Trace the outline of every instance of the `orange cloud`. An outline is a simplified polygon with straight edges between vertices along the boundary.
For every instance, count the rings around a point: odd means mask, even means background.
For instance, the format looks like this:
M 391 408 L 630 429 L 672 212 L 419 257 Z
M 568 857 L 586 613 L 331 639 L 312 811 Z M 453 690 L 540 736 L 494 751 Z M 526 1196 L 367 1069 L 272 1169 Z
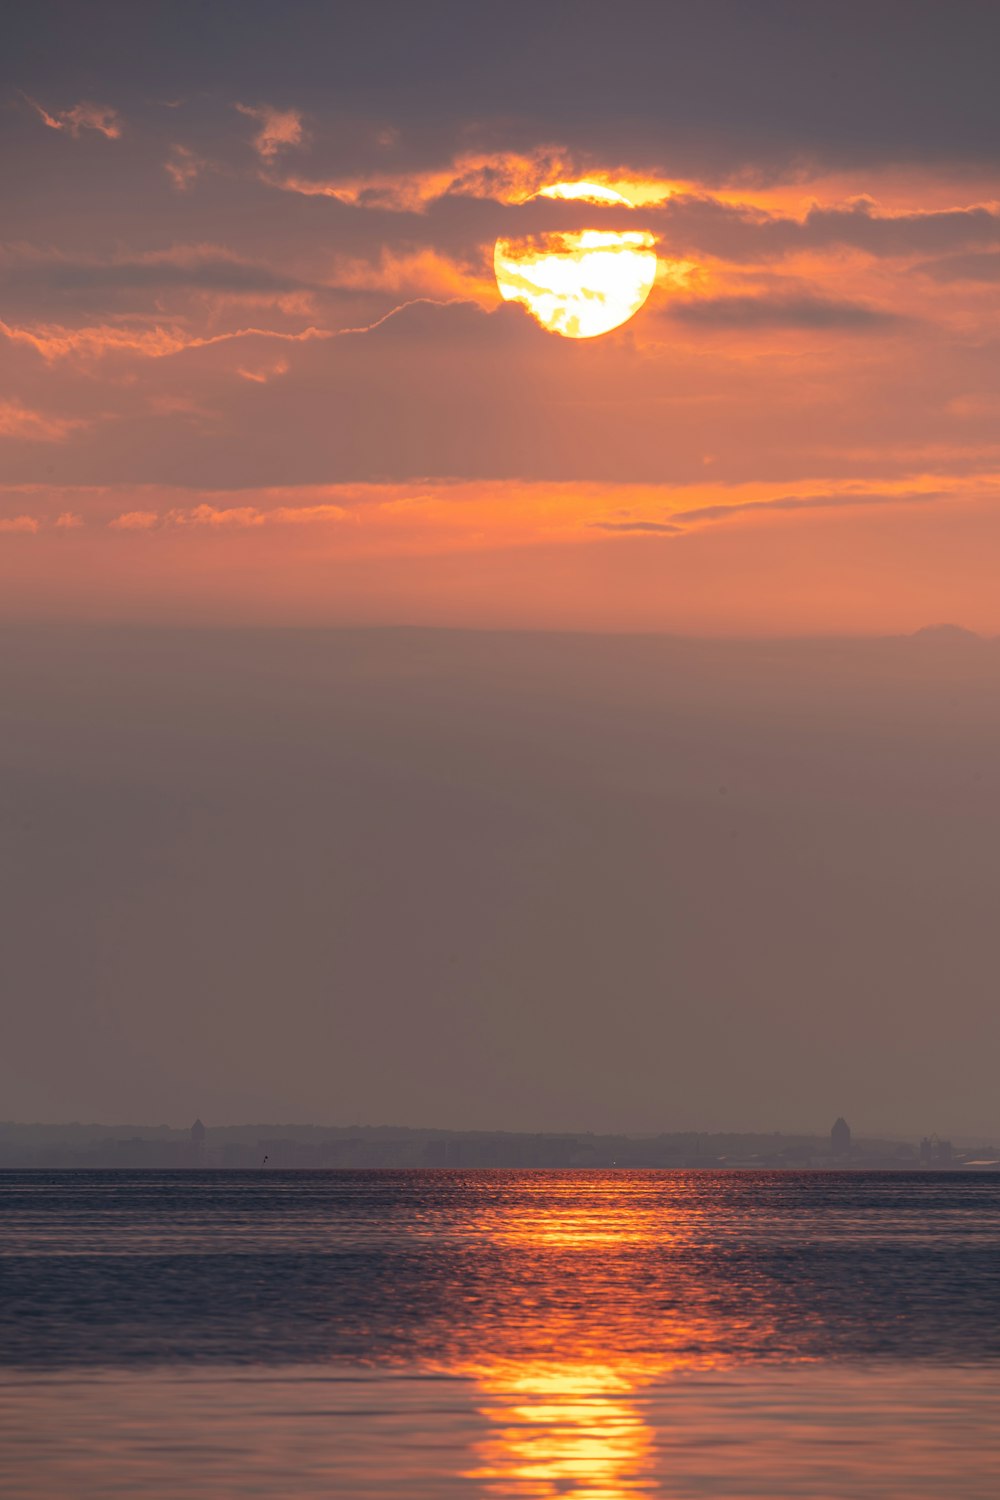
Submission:
M 235 507 L 220 509 L 205 503 L 187 510 L 179 509 L 169 512 L 165 518 L 168 523 L 181 526 L 220 527 L 249 527 L 263 525 L 266 518 L 265 514 L 253 507 Z
M 63 442 L 74 430 L 86 425 L 81 419 L 58 416 L 29 409 L 16 399 L 0 401 L 0 436 L 10 437 L 37 442 Z
M 150 510 L 127 512 L 116 516 L 108 522 L 110 529 L 148 531 L 161 527 L 174 528 L 196 528 L 214 530 L 247 530 L 273 525 L 309 525 L 343 521 L 350 512 L 342 505 L 327 503 L 300 506 L 282 505 L 264 508 L 255 505 L 235 506 L 218 506 L 206 501 L 191 507 L 172 507 L 162 512 Z
M 111 529 L 127 531 L 147 531 L 155 527 L 159 521 L 159 514 L 154 511 L 133 511 L 123 513 L 113 518 L 108 524 Z
M 284 359 L 279 359 L 267 364 L 263 364 L 255 368 L 238 367 L 236 373 L 241 377 L 254 383 L 264 384 L 287 373 L 290 367 L 288 361 Z
M 208 166 L 208 162 L 183 145 L 177 144 L 171 147 L 170 155 L 164 164 L 164 168 L 176 190 L 180 192 L 186 192 Z
M 306 139 L 303 127 L 302 117 L 299 111 L 292 109 L 282 111 L 266 105 L 255 107 L 237 103 L 233 106 L 242 114 L 257 121 L 261 127 L 252 140 L 253 147 L 263 162 L 271 162 L 282 150 L 303 145 Z
M 9 325 L 0 320 L 0 334 L 10 340 L 34 348 L 47 362 L 68 357 L 94 358 L 121 352 L 151 356 L 160 356 L 188 346 L 195 340 L 177 330 L 158 326 L 149 328 L 103 325 L 72 327 L 52 324 L 26 328 Z
M 10 325 L 0 320 L 0 336 L 34 349 L 47 361 L 76 357 L 85 360 L 121 354 L 157 359 L 189 349 L 198 349 L 259 338 L 281 342 L 300 343 L 336 337 L 333 331 L 312 326 L 293 332 L 250 327 L 208 336 L 194 334 L 180 325 L 122 326 L 111 324 L 76 327 L 52 324 L 27 328 Z
M 186 526 L 252 528 L 274 524 L 311 524 L 342 520 L 348 513 L 343 507 L 333 504 L 323 504 L 303 507 L 281 506 L 266 511 L 254 506 L 219 508 L 206 503 L 189 509 L 174 509 L 167 513 L 165 520 L 171 525 Z
M 343 507 L 332 504 L 321 504 L 310 506 L 282 506 L 269 513 L 268 518 L 274 522 L 286 524 L 312 524 L 344 520 L 351 513 Z
M 333 263 L 332 278 L 337 287 L 361 290 L 382 291 L 409 298 L 452 299 L 473 299 L 489 306 L 496 304 L 498 295 L 492 271 L 485 275 L 429 248 L 409 253 L 395 253 L 383 247 L 376 261 L 357 258 L 338 258 Z
M 28 515 L 20 515 L 9 518 L 0 518 L 0 533 L 7 534 L 36 534 L 39 529 L 39 523 L 37 519 Z
M 308 197 L 327 197 L 364 207 L 402 213 L 423 212 L 438 199 L 451 196 L 518 204 L 549 183 L 578 174 L 569 153 L 561 147 L 542 147 L 533 153 L 464 153 L 443 167 L 414 171 L 384 171 L 341 175 L 311 179 L 296 175 L 268 179 L 271 186 Z
M 57 131 L 67 130 L 73 137 L 78 137 L 83 130 L 92 130 L 110 139 L 117 139 L 122 135 L 123 124 L 119 113 L 112 107 L 91 102 L 83 101 L 66 110 L 50 113 L 38 101 L 25 94 L 24 97 L 38 114 L 46 126 Z
M 559 543 L 590 546 L 617 538 L 693 535 L 727 522 L 753 523 L 757 527 L 806 527 L 816 518 L 842 516 L 845 523 L 863 512 L 995 503 L 1000 488 L 1000 475 L 949 476 L 918 474 L 895 480 L 806 480 L 795 494 L 761 482 L 738 484 L 700 483 L 681 486 L 513 481 L 470 481 L 301 486 L 239 491 L 242 503 L 232 504 L 232 492 L 203 491 L 196 503 L 183 503 L 185 492 L 158 486 L 58 489 L 50 494 L 71 516 L 103 519 L 112 530 L 153 531 L 257 531 L 266 527 L 352 523 L 338 535 L 352 555 L 426 555 L 523 549 Z M 147 502 L 141 509 L 114 511 L 115 498 L 127 492 Z M 30 486 L 7 491 L 11 498 L 50 491 Z

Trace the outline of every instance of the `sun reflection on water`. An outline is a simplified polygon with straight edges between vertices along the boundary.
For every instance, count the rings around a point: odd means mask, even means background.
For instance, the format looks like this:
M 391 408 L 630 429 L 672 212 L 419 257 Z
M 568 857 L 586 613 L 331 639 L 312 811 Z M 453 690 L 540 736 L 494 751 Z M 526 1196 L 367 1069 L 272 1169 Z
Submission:
M 672 1305 L 653 1308 L 645 1297 L 616 1293 L 610 1268 L 614 1255 L 602 1256 L 602 1248 L 669 1255 L 673 1246 L 689 1242 L 693 1223 L 682 1198 L 668 1210 L 659 1191 L 637 1192 L 634 1179 L 623 1194 L 595 1193 L 593 1182 L 582 1176 L 562 1178 L 555 1194 L 550 1181 L 539 1181 L 537 1194 L 524 1190 L 501 1226 L 490 1214 L 490 1238 L 517 1252 L 511 1264 L 531 1264 L 532 1276 L 510 1290 L 521 1297 L 518 1350 L 498 1348 L 490 1357 L 462 1364 L 457 1372 L 474 1379 L 484 1399 L 479 1411 L 491 1427 L 477 1448 L 477 1465 L 464 1476 L 479 1482 L 487 1495 L 586 1500 L 624 1500 L 652 1489 L 654 1432 L 643 1412 L 642 1392 L 680 1372 L 717 1370 L 734 1363 L 725 1319 L 711 1306 L 687 1256 L 678 1262 Z M 660 1354 L 648 1352 L 650 1320 L 655 1317 Z M 770 1321 L 765 1311 L 757 1320 L 757 1335 L 765 1334 Z M 695 1218 L 704 1194 L 699 1187 L 690 1205 Z M 527 1351 L 549 1349 L 550 1357 Z
M 500 1366 L 478 1372 L 479 1385 L 491 1401 L 479 1410 L 494 1426 L 479 1448 L 479 1465 L 466 1476 L 482 1481 L 486 1494 L 579 1497 L 589 1500 L 615 1500 L 645 1490 L 652 1433 L 629 1398 L 632 1388 L 628 1379 L 614 1368 L 593 1364 L 555 1363 L 509 1369 Z

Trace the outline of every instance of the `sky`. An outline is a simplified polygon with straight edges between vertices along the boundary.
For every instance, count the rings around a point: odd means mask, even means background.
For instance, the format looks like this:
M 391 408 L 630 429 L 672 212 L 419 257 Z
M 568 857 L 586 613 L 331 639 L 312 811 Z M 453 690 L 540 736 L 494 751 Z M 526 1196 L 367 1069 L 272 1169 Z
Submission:
M 0 775 L 1 984 L 11 1000 L 0 1087 L 10 1117 L 180 1123 L 269 1120 L 537 1129 L 825 1129 L 842 1112 L 858 1130 L 1000 1135 L 995 1086 L 998 695 L 1000 166 L 999 10 L 976 0 L 507 3 L 38 3 L 6 17 L 0 72 Z M 556 247 L 563 271 L 580 235 L 635 236 L 656 258 L 652 291 L 631 318 L 595 338 L 562 337 L 497 286 L 495 245 Z M 605 199 L 552 197 L 545 190 L 583 181 Z M 913 635 L 945 621 L 976 633 Z
M 8 1119 L 190 1125 L 256 1121 L 541 1130 L 827 1130 L 841 1113 L 857 1132 L 999 1139 L 996 891 L 1000 840 L 1000 644 L 958 637 L 763 642 L 503 631 L 43 628 L 0 631 L 1 991 L 5 998 L 0 1093 Z
M 992 71 L 1000 20 L 990 4 L 840 3 L 511 4 L 500 13 L 470 4 L 43 4 L 12 15 L 0 78 L 4 226 L 0 265 L 0 613 L 7 618 L 263 624 L 407 624 L 736 633 L 894 632 L 953 617 L 977 631 L 999 631 L 997 485 L 1000 110 Z M 650 236 L 658 278 L 641 312 L 613 332 L 580 341 L 549 332 L 498 292 L 492 265 L 497 237 L 603 223 Z M 637 206 L 610 211 L 524 202 L 546 185 L 583 179 L 614 188 Z

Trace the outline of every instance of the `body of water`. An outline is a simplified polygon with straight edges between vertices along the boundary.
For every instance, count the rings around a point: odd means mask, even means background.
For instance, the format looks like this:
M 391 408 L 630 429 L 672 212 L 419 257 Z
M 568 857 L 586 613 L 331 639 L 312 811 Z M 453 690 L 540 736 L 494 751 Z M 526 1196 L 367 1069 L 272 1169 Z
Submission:
M 991 1500 L 1000 1492 L 1000 1175 L 983 1173 L 457 1172 L 0 1173 L 0 1482 L 9 1500 L 212 1497 L 440 1497 L 763 1497 Z

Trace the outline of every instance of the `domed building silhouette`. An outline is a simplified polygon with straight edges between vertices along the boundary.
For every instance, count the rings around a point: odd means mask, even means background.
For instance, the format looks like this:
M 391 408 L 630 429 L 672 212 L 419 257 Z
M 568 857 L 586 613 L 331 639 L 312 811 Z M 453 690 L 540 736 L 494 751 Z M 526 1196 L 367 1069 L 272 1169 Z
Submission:
M 844 1117 L 838 1117 L 830 1130 L 831 1150 L 834 1156 L 846 1156 L 850 1153 L 851 1145 L 851 1130 Z

